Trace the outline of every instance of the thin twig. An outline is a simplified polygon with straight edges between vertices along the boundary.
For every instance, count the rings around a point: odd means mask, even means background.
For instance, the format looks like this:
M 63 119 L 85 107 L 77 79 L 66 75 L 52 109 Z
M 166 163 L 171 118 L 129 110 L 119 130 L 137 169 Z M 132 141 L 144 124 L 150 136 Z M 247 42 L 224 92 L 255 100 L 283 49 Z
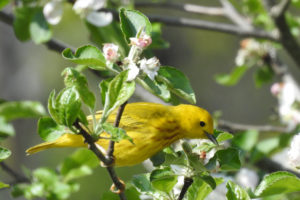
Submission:
M 121 200 L 126 200 L 126 198 L 124 194 L 124 184 L 122 183 L 121 182 L 117 176 L 115 171 L 113 167 L 111 166 L 110 165 L 110 160 L 106 159 L 106 158 L 103 152 L 101 152 L 97 146 L 96 146 L 94 138 L 82 128 L 78 121 L 77 120 L 74 124 L 75 127 L 80 131 L 79 134 L 83 136 L 85 140 L 85 141 L 88 145 L 88 147 L 98 158 L 101 162 L 103 162 L 112 180 L 114 185 L 115 185 L 119 192 L 119 196 Z
M 230 20 L 243 29 L 248 30 L 249 30 L 253 31 L 254 29 L 250 22 L 246 20 L 246 18 L 239 14 L 232 4 L 227 0 L 220 0 L 221 5 L 222 4 L 224 11 L 225 14 Z
M 184 197 L 188 189 L 192 184 L 193 183 L 193 179 L 189 177 L 184 177 L 184 184 L 181 190 L 180 194 L 178 198 L 178 200 L 182 200 Z
M 3 162 L 1 162 L 0 165 L 2 169 L 6 172 L 12 177 L 15 179 L 14 182 L 15 183 L 19 183 L 30 182 L 30 180 L 26 177 L 16 172 L 11 168 Z
M 147 15 L 151 22 L 161 22 L 167 24 L 165 25 L 170 25 L 182 27 L 187 27 L 205 30 L 207 30 L 236 35 L 243 37 L 251 37 L 269 40 L 271 41 L 278 42 L 278 38 L 275 34 L 271 34 L 262 30 L 247 30 L 243 29 L 240 27 L 235 25 L 223 23 L 211 22 L 203 20 L 194 19 L 179 17 L 173 17 L 157 15 Z
M 186 12 L 199 14 L 217 16 L 224 16 L 224 12 L 223 8 L 217 7 L 200 6 L 200 5 L 191 4 L 185 3 L 187 4 L 172 2 L 155 2 L 157 3 L 149 2 L 135 2 L 135 7 L 150 7 L 157 8 L 170 9 L 174 9 Z
M 252 125 L 236 123 L 223 120 L 218 120 L 218 128 L 224 130 L 234 133 L 239 131 L 254 130 L 261 132 L 272 132 L 287 133 L 291 131 L 284 127 L 268 125 Z
M 118 110 L 114 124 L 115 127 L 118 127 L 124 110 L 127 103 L 127 101 L 121 105 Z M 114 150 L 114 146 L 115 142 L 112 140 L 110 140 L 109 145 L 107 152 L 107 159 L 112 163 L 114 158 L 113 156 Z

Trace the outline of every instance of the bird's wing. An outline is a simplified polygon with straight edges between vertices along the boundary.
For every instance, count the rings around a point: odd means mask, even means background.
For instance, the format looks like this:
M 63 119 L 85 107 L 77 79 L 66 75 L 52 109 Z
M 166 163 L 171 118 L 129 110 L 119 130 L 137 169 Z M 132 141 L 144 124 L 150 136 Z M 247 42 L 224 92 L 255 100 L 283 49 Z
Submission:
M 171 108 L 172 107 L 154 103 L 141 102 L 137 103 L 133 103 L 127 104 L 124 110 L 119 126 L 127 131 L 135 131 L 142 132 L 149 131 L 149 128 L 159 128 L 161 132 L 168 131 L 173 128 L 176 121 L 174 117 L 171 112 Z M 108 118 L 107 122 L 114 123 L 117 113 L 117 108 Z M 102 114 L 102 111 L 98 111 L 96 114 L 96 119 L 99 120 Z M 88 119 L 91 120 L 91 116 L 89 116 Z

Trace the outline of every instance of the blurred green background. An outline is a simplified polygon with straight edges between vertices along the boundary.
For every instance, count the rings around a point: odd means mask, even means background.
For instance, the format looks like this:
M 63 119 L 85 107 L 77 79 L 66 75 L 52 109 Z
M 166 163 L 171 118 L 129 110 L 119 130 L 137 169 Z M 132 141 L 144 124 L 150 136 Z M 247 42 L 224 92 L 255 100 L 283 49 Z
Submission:
M 156 55 L 160 60 L 162 64 L 178 67 L 188 76 L 195 91 L 198 105 L 205 108 L 211 112 L 222 111 L 222 119 L 240 123 L 253 124 L 266 124 L 274 112 L 274 108 L 277 104 L 276 99 L 270 94 L 270 83 L 259 89 L 255 88 L 251 69 L 236 86 L 226 87 L 219 85 L 214 81 L 214 75 L 221 73 L 228 73 L 235 66 L 234 59 L 239 48 L 239 43 L 242 38 L 233 35 L 180 27 L 163 26 L 163 38 L 170 43 L 170 48 L 156 51 Z M 63 80 L 60 74 L 65 67 L 72 66 L 70 62 L 65 61 L 60 54 L 50 51 L 42 45 L 37 46 L 31 42 L 20 43 L 15 37 L 12 27 L 0 22 L 0 98 L 8 100 L 33 100 L 42 102 L 45 106 L 50 92 L 54 89 L 59 90 L 63 87 Z M 6 141 L 8 143 L 2 145 L 11 149 L 13 154 L 6 163 L 21 172 L 22 167 L 33 169 L 42 166 L 54 168 L 68 155 L 75 149 L 53 149 L 30 156 L 25 156 L 25 151 L 28 147 L 41 142 L 36 130 L 37 120 L 28 119 L 15 121 L 16 136 Z M 53 27 L 54 37 L 76 48 L 89 43 L 89 34 L 83 21 L 71 11 L 71 6 L 67 4 L 62 21 L 59 25 Z M 87 199 L 99 199 L 103 191 L 107 191 L 111 184 L 105 169 L 98 167 L 93 175 L 80 179 L 81 187 L 80 192 L 75 193 L 70 199 L 74 200 Z M 117 172 L 124 181 L 130 180 L 133 174 L 146 171 L 142 165 L 131 167 L 118 168 Z M 90 86 L 98 96 L 98 108 L 100 109 L 98 84 L 100 80 L 92 73 L 86 72 Z M 285 60 L 295 77 L 300 77 L 300 72 L 284 52 L 280 52 L 282 59 Z M 168 11 L 168 15 L 193 17 L 203 19 L 217 19 L 194 15 L 187 15 L 178 11 Z M 207 0 L 205 1 L 188 1 L 192 3 L 198 3 L 209 5 L 217 5 L 217 1 Z M 12 199 L 9 195 L 9 190 L 2 190 L 0 194 L 1 199 Z M 141 11 L 145 13 L 167 13 L 163 10 L 146 9 Z M 1 172 L 0 176 L 1 180 L 11 180 Z M 140 101 L 137 97 L 131 101 Z M 216 21 L 225 21 L 220 18 Z

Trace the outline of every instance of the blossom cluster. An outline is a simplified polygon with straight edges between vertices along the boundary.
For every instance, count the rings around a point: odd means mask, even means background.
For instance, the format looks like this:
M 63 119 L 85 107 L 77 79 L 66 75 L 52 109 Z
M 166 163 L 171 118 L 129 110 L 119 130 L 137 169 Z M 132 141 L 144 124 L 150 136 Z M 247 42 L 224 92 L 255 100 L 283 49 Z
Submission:
M 273 84 L 271 88 L 271 92 L 278 100 L 278 110 L 280 118 L 282 122 L 283 123 L 287 125 L 290 130 L 293 130 L 296 126 L 300 124 L 300 91 L 299 86 L 293 78 L 293 77 L 287 74 L 283 76 L 282 82 L 276 83 Z
M 269 51 L 271 48 L 269 44 L 267 43 L 261 43 L 257 41 L 254 39 L 245 39 L 241 41 L 241 47 L 239 50 L 235 59 L 235 62 L 237 66 L 249 65 L 258 64 L 262 64 L 264 63 L 259 63 L 262 59 Z
M 113 16 L 110 12 L 98 12 L 98 10 L 104 7 L 106 3 L 106 0 L 76 0 L 73 6 L 73 10 L 74 10 L 76 14 L 80 15 L 80 17 L 84 18 L 90 23 L 96 26 L 100 27 L 105 26 L 111 23 Z M 59 23 L 61 21 L 63 13 L 63 4 L 65 0 L 49 0 L 45 5 L 43 9 L 43 12 L 45 17 L 49 24 L 55 25 Z
M 131 48 L 128 56 L 122 60 L 124 70 L 129 70 L 129 71 L 127 80 L 130 81 L 134 80 L 140 73 L 144 73 L 145 74 L 152 80 L 154 80 L 156 76 L 160 66 L 160 63 L 158 59 L 159 58 L 153 57 L 149 59 L 144 58 L 140 58 L 142 51 L 150 45 L 152 41 L 151 37 L 144 32 L 142 31 L 138 36 L 131 38 L 130 37 L 131 44 Z M 119 48 L 117 45 L 110 43 L 106 43 L 108 44 L 104 44 L 103 49 L 104 56 L 106 59 L 108 65 L 117 61 L 120 59 Z
M 296 135 L 295 135 L 292 140 L 290 148 L 288 152 L 289 161 L 292 166 L 298 168 L 300 168 L 300 133 Z

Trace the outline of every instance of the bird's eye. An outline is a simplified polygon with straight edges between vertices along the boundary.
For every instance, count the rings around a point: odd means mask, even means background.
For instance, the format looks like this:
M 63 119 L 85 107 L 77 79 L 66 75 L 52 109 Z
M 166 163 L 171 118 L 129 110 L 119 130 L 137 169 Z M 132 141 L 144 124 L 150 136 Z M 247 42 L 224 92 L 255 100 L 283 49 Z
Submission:
M 205 122 L 201 121 L 200 122 L 200 126 L 203 127 L 205 126 Z

